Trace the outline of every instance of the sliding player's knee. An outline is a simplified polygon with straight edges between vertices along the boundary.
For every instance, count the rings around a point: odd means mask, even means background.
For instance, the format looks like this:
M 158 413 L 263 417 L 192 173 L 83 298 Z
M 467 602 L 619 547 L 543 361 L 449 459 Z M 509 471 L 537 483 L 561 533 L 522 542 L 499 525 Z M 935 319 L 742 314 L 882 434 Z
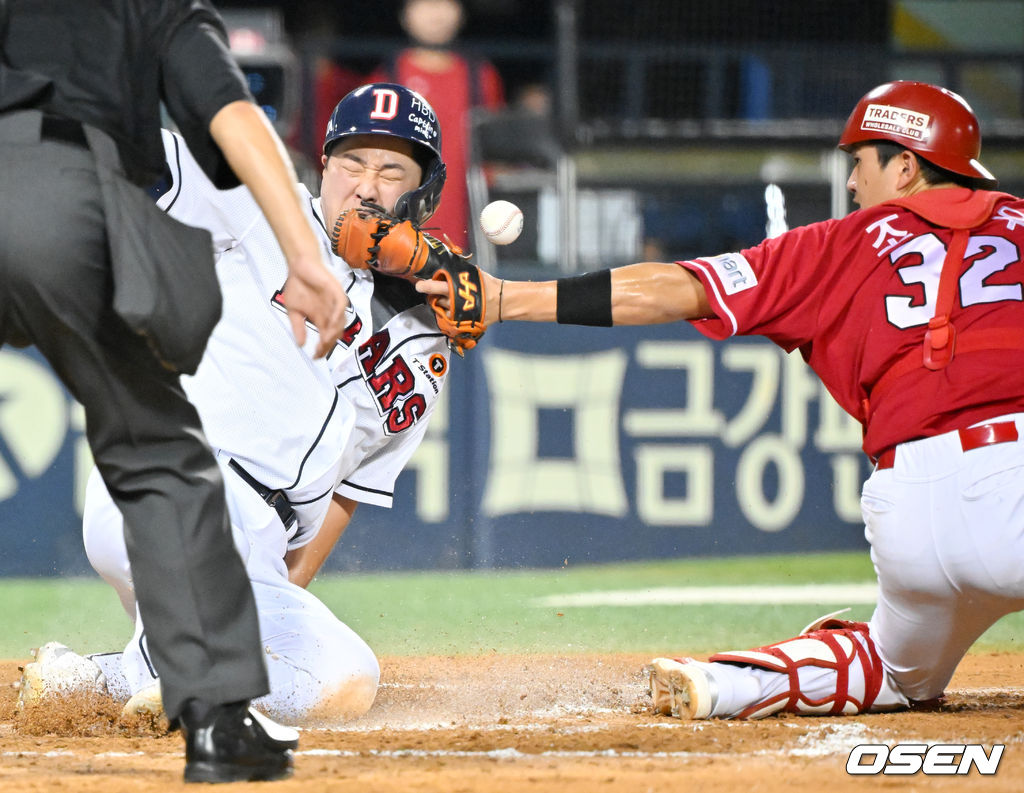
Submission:
M 344 723 L 363 716 L 373 704 L 380 677 L 379 663 L 369 646 L 345 625 L 336 630 L 313 636 L 293 634 L 294 642 L 286 649 L 280 646 L 267 656 L 272 691 L 264 702 L 271 716 L 307 725 Z
M 366 714 L 370 709 L 375 699 L 379 682 L 379 669 L 375 672 L 367 668 L 352 670 L 347 675 L 324 681 L 319 696 L 310 711 L 309 720 L 313 722 L 338 723 L 354 720 Z

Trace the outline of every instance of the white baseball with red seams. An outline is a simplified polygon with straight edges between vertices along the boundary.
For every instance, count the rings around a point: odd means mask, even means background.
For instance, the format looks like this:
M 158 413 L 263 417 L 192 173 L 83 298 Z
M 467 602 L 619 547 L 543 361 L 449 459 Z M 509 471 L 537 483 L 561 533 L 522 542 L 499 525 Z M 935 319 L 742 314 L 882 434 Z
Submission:
M 489 241 L 497 245 L 507 245 L 515 241 L 519 236 L 523 227 L 523 214 L 520 208 L 513 203 L 505 200 L 497 200 L 486 205 L 480 213 L 480 227 Z

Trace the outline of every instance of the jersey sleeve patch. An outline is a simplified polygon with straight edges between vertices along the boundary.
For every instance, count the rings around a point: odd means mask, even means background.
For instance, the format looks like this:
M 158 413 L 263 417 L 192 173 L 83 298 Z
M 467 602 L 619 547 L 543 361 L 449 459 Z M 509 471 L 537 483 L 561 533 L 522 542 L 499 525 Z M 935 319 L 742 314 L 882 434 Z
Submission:
M 740 253 L 736 252 L 710 257 L 702 257 L 702 261 L 707 262 L 715 272 L 727 295 L 732 295 L 754 287 L 758 282 L 752 267 L 745 257 Z

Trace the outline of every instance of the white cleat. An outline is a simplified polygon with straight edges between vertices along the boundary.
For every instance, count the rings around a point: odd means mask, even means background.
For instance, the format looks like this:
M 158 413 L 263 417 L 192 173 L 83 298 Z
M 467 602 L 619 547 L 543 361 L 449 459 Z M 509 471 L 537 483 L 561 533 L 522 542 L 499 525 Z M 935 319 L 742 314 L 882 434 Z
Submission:
M 657 713 L 673 716 L 682 719 L 709 719 L 717 698 L 713 690 L 713 682 L 700 665 L 690 659 L 678 660 L 666 658 L 656 658 L 643 669 L 649 674 L 653 710 Z
M 278 744 L 294 750 L 298 747 L 299 733 L 297 729 L 274 721 L 251 706 L 248 711 L 251 718 L 261 726 L 269 739 Z
M 59 642 L 48 642 L 35 653 L 35 660 L 25 665 L 19 687 L 18 704 L 19 709 L 50 696 L 65 696 L 82 693 L 94 693 L 103 694 L 107 693 L 106 678 L 99 666 L 92 660 L 77 654 Z
M 130 698 L 122 710 L 121 719 L 145 717 L 155 720 L 166 718 L 163 706 L 160 682 L 157 680 L 139 691 Z M 294 728 L 279 724 L 250 706 L 249 714 L 263 729 L 269 739 L 274 742 L 293 749 L 298 746 L 299 734 Z
M 130 697 L 122 709 L 121 719 L 145 716 L 156 720 L 164 715 L 160 682 L 156 681 L 141 689 Z

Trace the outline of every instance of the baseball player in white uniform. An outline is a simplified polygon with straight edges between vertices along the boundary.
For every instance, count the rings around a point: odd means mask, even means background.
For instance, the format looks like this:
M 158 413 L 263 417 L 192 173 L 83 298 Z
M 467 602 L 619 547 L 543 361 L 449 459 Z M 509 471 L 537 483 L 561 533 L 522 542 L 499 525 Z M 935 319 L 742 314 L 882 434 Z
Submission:
M 157 203 L 178 220 L 207 228 L 213 235 L 224 308 L 197 373 L 184 382 L 223 470 L 236 545 L 245 561 L 256 599 L 272 692 L 256 703 L 263 711 L 294 723 L 331 723 L 359 717 L 371 707 L 379 680 L 378 661 L 366 643 L 305 588 L 350 520 L 358 502 L 390 507 L 394 481 L 420 442 L 445 384 L 450 348 L 431 311 L 408 281 L 352 268 L 330 252 L 328 230 L 338 213 L 368 200 L 422 224 L 436 209 L 445 176 L 437 118 L 423 97 L 397 84 L 370 84 L 351 92 L 336 107 L 325 136 L 321 197 L 306 196 L 307 215 L 351 301 L 345 334 L 325 359 L 314 360 L 315 331 L 302 350 L 295 345 L 280 297 L 288 267 L 268 224 L 246 187 L 217 191 L 175 133 L 163 133 L 170 175 Z M 135 634 L 123 653 L 92 656 L 106 677 L 109 691 L 151 704 L 158 688 L 145 643 L 145 627 L 137 616 L 120 515 L 94 471 L 87 488 L 83 535 L 90 564 L 116 589 L 126 610 L 136 621 Z

